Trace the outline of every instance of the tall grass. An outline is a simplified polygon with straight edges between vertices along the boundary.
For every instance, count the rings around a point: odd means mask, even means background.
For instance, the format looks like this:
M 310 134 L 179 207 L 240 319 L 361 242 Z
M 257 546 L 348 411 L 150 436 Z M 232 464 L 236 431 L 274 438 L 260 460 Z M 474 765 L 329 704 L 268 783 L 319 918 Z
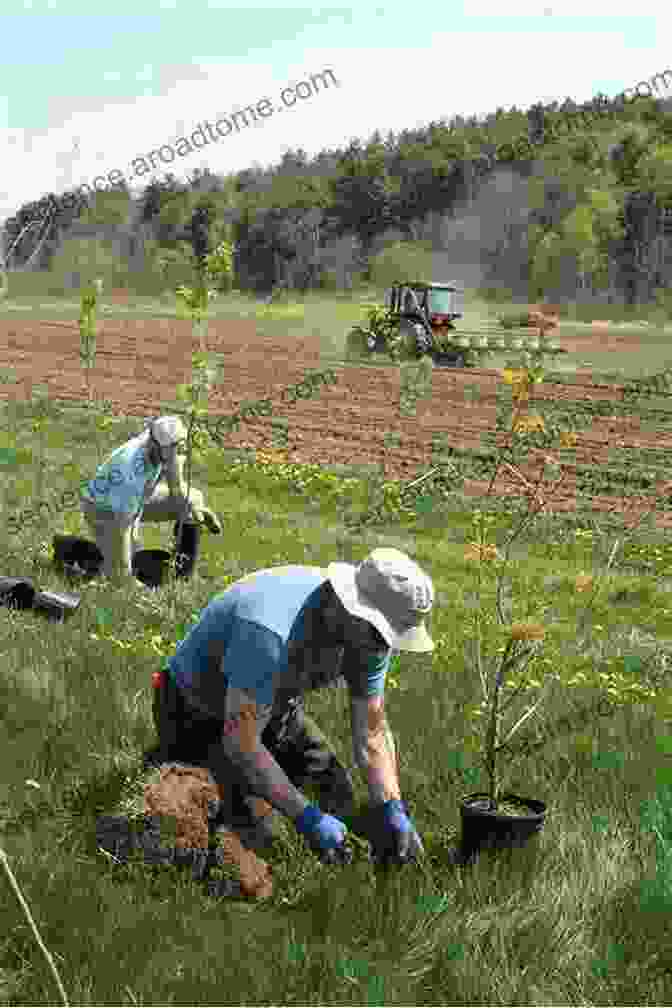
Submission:
M 513 766 L 513 791 L 548 801 L 549 814 L 536 855 L 524 852 L 510 865 L 484 856 L 468 874 L 449 867 L 446 850 L 459 827 L 459 799 L 487 784 L 470 747 L 466 712 L 481 699 L 478 678 L 468 671 L 465 615 L 469 612 L 464 545 L 472 538 L 469 501 L 449 498 L 440 516 L 420 513 L 394 524 L 351 534 L 332 500 L 333 478 L 324 471 L 254 464 L 241 453 L 212 450 L 194 458 L 193 480 L 223 520 L 224 535 L 205 539 L 203 556 L 193 580 L 170 585 L 156 593 L 122 593 L 101 580 L 82 588 L 82 607 L 63 626 L 0 608 L 0 760 L 0 841 L 72 1004 L 670 1004 L 672 789 L 665 723 L 659 711 L 638 704 L 552 738 Z M 433 574 L 439 598 L 432 629 L 438 647 L 432 658 L 405 656 L 390 684 L 386 708 L 399 748 L 401 784 L 429 854 L 428 871 L 405 870 L 379 879 L 360 856 L 346 870 L 322 866 L 287 827 L 271 856 L 276 892 L 264 907 L 211 902 L 186 871 L 109 863 L 94 847 L 95 816 L 114 810 L 141 779 L 140 754 L 153 744 L 150 675 L 211 596 L 251 569 L 289 562 L 325 565 L 335 558 L 355 562 L 381 543 L 405 549 Z M 568 644 L 563 656 L 568 673 L 608 652 L 648 654 L 658 644 L 661 680 L 667 679 L 666 648 L 672 641 L 668 588 L 670 557 L 664 538 L 648 533 L 617 564 L 609 596 L 583 631 L 581 652 Z M 49 455 L 37 450 L 29 423 L 39 404 L 5 408 L 1 425 L 17 451 L 16 464 L 3 468 L 6 510 L 24 508 L 44 471 L 49 500 L 91 473 L 101 457 L 137 430 L 135 420 L 96 421 L 93 411 L 49 413 L 43 429 Z M 576 578 L 603 567 L 600 545 L 583 517 L 548 520 L 519 542 L 509 588 L 513 597 L 547 598 L 550 619 L 577 621 Z M 54 985 L 14 900 L 0 901 L 0 1003 L 53 1003 Z M 0 531 L 2 573 L 31 574 L 43 587 L 68 589 L 50 566 L 49 543 L 56 530 L 88 535 L 77 509 L 41 514 L 15 535 Z M 351 764 L 347 696 L 341 689 L 308 697 L 308 710 L 330 735 L 340 758 Z M 553 693 L 544 708 L 549 725 L 599 695 L 599 689 Z M 160 545 L 168 532 L 149 524 L 144 534 L 147 546 Z M 356 779 L 358 801 L 366 799 L 365 783 Z

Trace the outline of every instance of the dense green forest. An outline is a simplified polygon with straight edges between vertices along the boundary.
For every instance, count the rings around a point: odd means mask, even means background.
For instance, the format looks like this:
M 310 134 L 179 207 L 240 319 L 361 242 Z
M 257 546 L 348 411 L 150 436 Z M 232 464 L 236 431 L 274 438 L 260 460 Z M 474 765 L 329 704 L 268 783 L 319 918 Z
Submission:
M 184 183 L 171 174 L 148 184 L 137 198 L 124 189 L 101 192 L 79 207 L 69 207 L 52 192 L 55 207 L 38 244 L 33 228 L 13 249 L 9 264 L 15 291 L 28 276 L 55 291 L 96 274 L 106 277 L 106 285 L 149 294 L 190 281 L 197 252 L 225 240 L 233 243 L 236 287 L 264 295 L 279 287 L 298 291 L 351 289 L 361 281 L 388 282 L 394 272 L 431 271 L 436 253 L 465 257 L 459 230 L 466 213 L 477 219 L 478 240 L 471 239 L 469 256 L 481 266 L 477 287 L 484 293 L 505 291 L 519 299 L 557 298 L 610 300 L 628 304 L 665 303 L 672 271 L 672 117 L 667 103 L 643 97 L 615 109 L 600 95 L 590 105 L 536 105 L 526 111 L 499 109 L 483 119 L 458 117 L 384 137 L 377 130 L 366 143 L 355 141 L 343 150 L 323 151 L 310 160 L 302 149 L 287 153 L 272 169 L 253 168 L 224 176 L 198 171 Z M 5 225 L 5 251 L 36 214 L 37 201 L 24 205 Z M 558 136 L 561 123 L 571 123 L 563 137 Z

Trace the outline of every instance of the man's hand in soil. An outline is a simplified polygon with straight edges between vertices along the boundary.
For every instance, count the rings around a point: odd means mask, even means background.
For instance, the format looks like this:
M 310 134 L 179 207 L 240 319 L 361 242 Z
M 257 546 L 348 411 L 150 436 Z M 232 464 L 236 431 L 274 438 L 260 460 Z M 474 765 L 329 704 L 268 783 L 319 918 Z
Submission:
M 376 861 L 384 866 L 391 864 L 404 864 L 418 859 L 424 852 L 422 843 L 403 802 L 394 799 L 384 803 L 374 811 L 374 835 L 371 840 L 373 856 Z
M 327 864 L 348 863 L 352 859 L 352 855 L 348 848 L 343 847 L 347 827 L 342 821 L 332 816 L 323 814 L 317 805 L 309 805 L 304 810 L 302 814 L 295 819 L 295 825 L 298 832 L 305 837 L 312 850 Z

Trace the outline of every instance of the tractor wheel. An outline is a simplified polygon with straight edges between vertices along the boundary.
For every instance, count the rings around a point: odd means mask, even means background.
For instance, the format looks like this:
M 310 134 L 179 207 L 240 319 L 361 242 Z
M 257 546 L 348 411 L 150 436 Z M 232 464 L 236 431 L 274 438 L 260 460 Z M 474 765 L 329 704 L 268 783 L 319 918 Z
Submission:
M 401 358 L 405 360 L 415 360 L 422 356 L 423 351 L 419 345 L 418 333 L 416 324 L 403 318 L 400 323 L 400 328 L 399 333 L 400 341 L 399 346 Z
M 346 356 L 348 359 L 355 360 L 364 355 L 370 352 L 369 341 L 370 336 L 367 330 L 360 326 L 355 326 L 348 334 L 346 341 Z
M 439 352 L 432 355 L 436 366 L 463 369 L 467 368 L 468 366 L 465 356 L 460 354 L 453 356 Z

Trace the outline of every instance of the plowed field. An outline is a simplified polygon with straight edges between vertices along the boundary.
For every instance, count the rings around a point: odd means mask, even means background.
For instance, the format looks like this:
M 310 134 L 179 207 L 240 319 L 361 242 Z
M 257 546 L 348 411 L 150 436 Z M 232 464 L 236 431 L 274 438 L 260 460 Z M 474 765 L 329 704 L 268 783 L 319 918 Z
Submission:
M 402 417 L 399 411 L 400 377 L 396 367 L 337 367 L 338 384 L 318 389 L 314 398 L 290 404 L 281 400 L 281 391 L 301 380 L 306 370 L 326 367 L 317 338 L 299 338 L 291 345 L 258 334 L 253 321 L 210 321 L 207 348 L 221 353 L 224 379 L 210 397 L 212 416 L 233 413 L 242 402 L 269 397 L 274 403 L 274 417 L 289 420 L 289 459 L 328 463 L 385 463 L 387 478 L 410 480 L 429 464 L 432 434 L 446 434 L 452 446 L 482 448 L 481 434 L 496 429 L 496 391 L 502 380 L 494 370 L 474 369 L 466 371 L 434 370 L 432 396 L 418 402 L 415 418 Z M 141 416 L 161 412 L 174 399 L 176 384 L 189 381 L 194 344 L 189 321 L 151 319 L 147 320 L 102 320 L 98 325 L 97 360 L 91 376 L 96 398 L 110 400 L 118 413 Z M 33 384 L 47 384 L 52 397 L 79 403 L 86 398 L 85 376 L 79 359 L 79 332 L 75 322 L 1 321 L 0 326 L 0 367 L 13 369 L 20 383 L 3 387 L 0 393 L 10 399 L 28 399 Z M 614 447 L 672 449 L 672 433 L 642 431 L 637 416 L 622 418 L 598 417 L 578 435 L 576 462 L 598 466 L 612 461 Z M 590 373 L 577 372 L 572 386 L 546 382 L 535 387 L 534 398 L 557 403 L 588 400 L 621 401 L 618 385 L 592 385 Z M 559 341 L 572 353 L 600 345 L 599 349 L 640 350 L 640 340 L 596 327 L 592 334 Z M 237 432 L 226 436 L 232 446 L 255 448 L 270 445 L 270 417 L 244 421 Z M 564 492 L 553 499 L 555 510 L 575 509 L 575 476 L 568 465 Z M 593 508 L 611 511 L 621 498 L 593 496 Z M 500 494 L 522 489 L 519 479 L 511 477 L 495 484 Z M 660 511 L 655 519 L 658 527 L 672 527 L 672 513 Z M 469 480 L 463 489 L 469 494 L 482 492 L 487 484 Z M 400 445 L 387 448 L 383 437 L 392 431 L 401 436 Z M 472 401 L 464 395 L 464 386 L 479 386 L 479 398 Z M 522 469 L 528 477 L 537 469 L 533 466 Z

